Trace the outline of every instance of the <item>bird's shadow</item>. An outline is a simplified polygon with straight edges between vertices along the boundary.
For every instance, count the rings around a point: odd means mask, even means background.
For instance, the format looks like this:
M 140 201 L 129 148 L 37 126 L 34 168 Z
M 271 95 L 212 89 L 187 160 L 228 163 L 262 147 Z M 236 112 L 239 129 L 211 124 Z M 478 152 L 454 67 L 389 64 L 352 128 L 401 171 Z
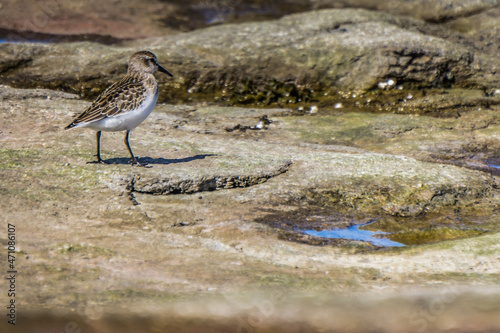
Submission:
M 200 154 L 189 157 L 174 159 L 157 158 L 147 157 L 143 157 L 137 158 L 138 162 L 149 165 L 163 165 L 180 163 L 184 163 L 196 160 L 204 159 L 211 156 L 218 156 L 215 154 Z M 112 158 L 103 161 L 109 164 L 114 164 L 123 165 L 130 164 L 132 158 Z

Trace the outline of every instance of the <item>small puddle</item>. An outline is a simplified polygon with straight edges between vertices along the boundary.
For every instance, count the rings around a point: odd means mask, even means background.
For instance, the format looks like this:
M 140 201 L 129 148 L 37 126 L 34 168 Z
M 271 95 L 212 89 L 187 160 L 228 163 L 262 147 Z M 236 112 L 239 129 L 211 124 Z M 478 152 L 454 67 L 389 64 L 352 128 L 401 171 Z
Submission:
M 273 228 L 277 231 L 279 239 L 321 246 L 328 245 L 352 248 L 353 247 L 363 251 L 367 249 L 398 248 L 428 244 L 445 241 L 472 237 L 491 232 L 500 232 L 500 227 L 496 218 L 492 214 L 464 216 L 453 211 L 433 214 L 429 213 L 418 217 L 400 217 L 385 215 L 360 216 L 356 214 L 347 214 L 336 211 L 321 209 L 300 209 L 286 212 L 272 211 L 268 214 L 254 221 L 265 224 Z
M 498 157 L 494 157 L 496 158 L 490 158 L 486 160 L 483 161 L 488 167 L 489 170 L 484 170 L 496 176 L 500 176 L 500 158 Z
M 319 231 L 314 229 L 304 230 L 299 230 L 307 235 L 315 237 L 319 237 L 331 239 L 342 239 L 360 241 L 368 242 L 376 246 L 387 247 L 402 247 L 406 245 L 391 240 L 387 238 L 377 237 L 373 237 L 376 235 L 386 235 L 391 233 L 379 231 L 361 230 L 358 228 L 375 223 L 375 221 L 371 221 L 371 222 L 359 225 L 352 225 L 346 228 L 339 228 L 328 230 L 321 230 Z

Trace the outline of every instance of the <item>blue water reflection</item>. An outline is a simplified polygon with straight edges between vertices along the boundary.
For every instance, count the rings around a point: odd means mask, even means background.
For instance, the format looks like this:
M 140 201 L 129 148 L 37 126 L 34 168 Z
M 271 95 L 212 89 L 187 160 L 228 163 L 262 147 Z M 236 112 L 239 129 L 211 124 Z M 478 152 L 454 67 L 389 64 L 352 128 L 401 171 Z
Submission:
M 377 231 L 376 232 L 368 230 L 360 230 L 359 228 L 366 225 L 370 224 L 375 222 L 369 222 L 369 223 L 358 225 L 353 225 L 347 228 L 340 228 L 329 230 L 324 230 L 318 231 L 313 229 L 309 230 L 299 230 L 308 235 L 316 237 L 329 238 L 338 238 L 342 239 L 363 241 L 372 243 L 373 245 L 385 247 L 401 247 L 405 246 L 404 244 L 392 241 L 387 238 L 377 238 L 372 236 L 382 234 L 388 234 L 387 232 Z

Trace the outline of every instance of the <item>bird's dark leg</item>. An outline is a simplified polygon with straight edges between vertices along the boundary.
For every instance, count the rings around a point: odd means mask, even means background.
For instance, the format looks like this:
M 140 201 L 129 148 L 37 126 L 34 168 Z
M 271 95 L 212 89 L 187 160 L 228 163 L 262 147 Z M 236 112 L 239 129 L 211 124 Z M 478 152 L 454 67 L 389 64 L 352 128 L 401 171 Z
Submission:
M 139 162 L 138 161 L 134 155 L 130 146 L 129 141 L 129 137 L 130 131 L 128 130 L 127 129 L 126 134 L 124 140 L 125 144 L 127 147 L 132 159 L 131 164 L 137 166 L 147 166 L 147 164 L 143 164 Z
M 95 156 L 97 157 L 97 161 L 93 161 L 87 162 L 87 164 L 92 163 L 109 164 L 103 160 L 102 159 L 100 153 L 100 145 L 101 131 L 97 131 L 96 134 L 96 146 L 97 152 Z

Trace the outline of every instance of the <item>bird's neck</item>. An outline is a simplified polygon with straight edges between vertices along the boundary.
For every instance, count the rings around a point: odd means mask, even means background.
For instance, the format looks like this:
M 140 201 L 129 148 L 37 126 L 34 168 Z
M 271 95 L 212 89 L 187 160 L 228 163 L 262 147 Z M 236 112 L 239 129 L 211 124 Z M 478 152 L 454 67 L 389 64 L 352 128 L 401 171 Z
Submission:
M 137 81 L 141 82 L 150 90 L 154 93 L 156 94 L 158 91 L 158 84 L 156 79 L 153 74 L 142 71 L 128 71 L 127 76 L 131 77 L 134 81 L 138 82 Z

